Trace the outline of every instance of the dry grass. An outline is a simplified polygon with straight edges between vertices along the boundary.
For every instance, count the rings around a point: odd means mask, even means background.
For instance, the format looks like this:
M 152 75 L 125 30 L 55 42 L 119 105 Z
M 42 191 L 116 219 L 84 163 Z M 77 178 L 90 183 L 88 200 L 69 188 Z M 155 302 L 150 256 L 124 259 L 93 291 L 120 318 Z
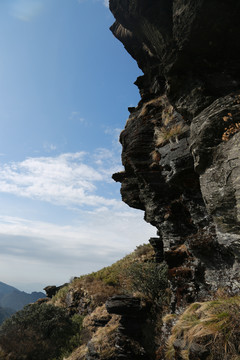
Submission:
M 150 57 L 153 57 L 154 55 L 149 48 L 144 42 L 143 44 L 143 50 L 147 52 Z
M 166 314 L 163 318 L 163 320 L 162 318 L 163 323 L 168 323 L 176 319 L 177 317 L 177 315 L 175 314 Z
M 74 290 L 78 292 L 80 290 L 84 291 L 85 294 L 90 298 L 92 303 L 96 306 L 100 306 L 105 303 L 108 298 L 120 292 L 120 286 L 116 285 L 108 285 L 101 279 L 95 278 L 90 275 L 84 277 L 80 282 L 76 281 L 74 285 Z
M 170 126 L 164 127 L 166 126 L 160 127 L 162 128 L 155 127 L 154 134 L 155 139 L 155 143 L 156 147 L 159 147 L 164 145 L 168 142 L 172 143 L 174 139 L 177 143 L 179 135 L 186 131 L 187 131 L 188 127 L 182 123 L 178 123 Z
M 160 97 L 152 99 L 144 104 L 139 115 L 139 117 L 141 117 L 145 116 L 148 112 L 149 108 L 154 107 L 158 107 L 158 108 L 164 105 L 165 99 L 163 96 L 160 96 Z
M 113 314 L 112 318 L 106 326 L 102 328 L 99 328 L 93 336 L 91 341 L 96 351 L 100 356 L 100 358 L 104 359 L 113 358 L 116 350 L 115 343 L 116 336 L 116 332 L 119 326 L 119 316 Z
M 82 345 L 73 351 L 71 355 L 63 360 L 85 360 L 88 353 L 88 347 L 87 345 L 90 341 L 96 351 L 100 356 L 100 358 L 106 359 L 113 357 L 115 353 L 115 345 L 116 333 L 119 323 L 120 316 L 116 315 L 109 315 L 106 309 L 105 305 L 96 308 L 90 315 L 88 315 L 84 318 L 83 325 L 83 333 L 87 333 L 87 337 L 82 339 Z M 107 324 L 103 327 L 95 326 L 94 321 L 104 320 L 102 319 L 107 319 Z
M 166 127 L 174 118 L 174 110 L 173 106 L 168 103 L 167 103 L 165 108 L 163 109 L 162 114 L 162 122 Z
M 107 311 L 106 308 L 105 304 L 103 305 L 98 307 L 89 315 L 85 317 L 83 321 L 83 325 L 84 327 L 89 329 L 92 332 L 96 331 L 95 330 L 95 321 L 97 320 L 101 320 L 105 319 L 106 321 L 110 321 L 111 317 Z
M 116 333 L 119 323 L 120 316 L 116 315 L 109 315 L 106 309 L 105 305 L 97 308 L 89 315 L 84 318 L 83 325 L 83 332 L 88 332 L 88 338 L 83 341 L 85 344 L 76 349 L 69 357 L 63 360 L 85 360 L 88 352 L 88 348 L 86 344 L 90 341 L 94 348 L 100 356 L 100 358 L 107 359 L 112 357 L 115 353 L 115 345 Z M 108 318 L 108 323 L 103 327 L 98 327 L 94 326 L 94 320 L 99 320 Z
M 86 358 L 86 354 L 87 356 L 88 349 L 86 345 L 83 345 L 81 346 L 75 350 L 74 351 L 69 357 L 62 359 L 65 360 L 85 360 Z
M 153 150 L 150 155 L 151 155 L 152 161 L 157 164 L 159 163 L 161 159 L 161 155 L 160 154 L 157 150 Z
M 208 349 L 210 354 L 207 359 L 210 360 L 225 360 L 240 359 L 240 296 L 236 296 L 228 298 L 227 297 L 202 303 L 195 303 L 189 306 L 185 312 L 181 315 L 172 330 L 172 333 L 167 344 L 166 357 L 168 360 L 172 360 L 176 359 L 174 344 L 176 340 L 182 340 L 182 353 L 181 355 L 184 360 L 188 360 L 191 349 L 191 345 L 194 343 L 202 345 Z
M 132 37 L 132 32 L 129 30 L 125 28 L 120 24 L 119 23 L 115 31 L 115 35 L 118 37 L 123 38 Z

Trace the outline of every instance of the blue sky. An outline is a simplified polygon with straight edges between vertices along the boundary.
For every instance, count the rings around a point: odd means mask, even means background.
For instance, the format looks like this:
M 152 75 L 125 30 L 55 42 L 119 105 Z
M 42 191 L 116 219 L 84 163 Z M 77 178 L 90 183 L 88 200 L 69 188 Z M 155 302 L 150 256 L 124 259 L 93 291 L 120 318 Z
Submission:
M 114 20 L 104 0 L 0 0 L 0 280 L 26 291 L 41 290 L 44 285 L 65 283 L 71 277 L 97 270 L 120 258 L 155 234 L 155 229 L 143 221 L 143 213 L 129 208 L 121 202 L 118 185 L 111 178 L 111 174 L 121 169 L 121 148 L 118 142 L 119 133 L 124 127 L 128 114 L 127 107 L 136 105 L 139 100 L 138 89 L 132 84 L 141 73 L 134 61 L 108 30 Z

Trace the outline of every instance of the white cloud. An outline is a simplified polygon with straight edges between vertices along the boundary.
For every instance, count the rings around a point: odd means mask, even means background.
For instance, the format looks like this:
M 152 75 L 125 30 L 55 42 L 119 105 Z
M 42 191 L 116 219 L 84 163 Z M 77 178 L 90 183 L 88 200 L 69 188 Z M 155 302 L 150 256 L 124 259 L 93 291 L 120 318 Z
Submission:
M 30 21 L 40 13 L 43 7 L 43 4 L 41 0 L 15 0 L 9 4 L 10 8 L 10 12 L 13 16 L 22 21 Z
M 144 213 L 129 208 L 125 205 L 114 210 L 106 208 L 99 210 L 82 213 L 78 220 L 72 225 L 62 225 L 10 216 L 0 216 L 0 221 L 1 227 L 0 234 L 6 234 L 13 237 L 18 236 L 24 238 L 26 243 L 31 238 L 41 246 L 45 247 L 49 250 L 53 248 L 55 254 L 61 252 L 65 256 L 68 251 L 74 250 L 72 256 L 76 256 L 81 258 L 82 251 L 81 247 L 94 247 L 93 252 L 97 254 L 101 253 L 103 248 L 109 248 L 109 252 L 113 249 L 122 253 L 129 251 L 141 241 L 144 241 L 143 233 L 148 229 L 153 228 L 142 220 Z M 14 251 L 18 248 L 23 249 L 25 245 L 19 242 Z M 104 256 L 108 256 L 105 249 Z M 38 257 L 38 252 L 35 256 Z
M 119 160 L 121 157 L 122 147 L 119 140 L 122 129 L 118 128 L 114 128 L 108 127 L 104 129 L 105 134 L 106 134 L 111 136 L 112 140 L 112 146 L 114 150 L 114 152 L 118 153 Z
M 143 214 L 125 206 L 118 210 L 113 211 L 105 208 L 95 211 L 82 214 L 81 219 L 74 224 L 66 226 L 38 221 L 32 221 L 20 218 L 5 216 L 0 216 L 0 271 L 2 275 L 1 280 L 15 286 L 24 279 L 25 283 L 41 282 L 46 285 L 53 284 L 59 284 L 68 281 L 70 277 L 88 273 L 109 265 L 134 249 L 138 245 L 148 241 L 149 237 L 154 235 L 155 229 L 142 220 Z
M 119 154 L 108 149 L 100 148 L 90 154 L 86 152 L 67 153 L 56 156 L 36 157 L 27 158 L 23 161 L 0 164 L 0 192 L 8 194 L 19 196 L 17 209 L 7 207 L 5 215 L 0 216 L 0 271 L 2 275 L 1 281 L 5 282 L 24 290 L 40 290 L 38 283 L 44 285 L 65 283 L 72 276 L 77 276 L 97 270 L 112 263 L 131 251 L 138 245 L 146 241 L 155 234 L 155 229 L 143 221 L 143 213 L 129 208 L 114 195 L 116 187 L 113 182 L 113 196 L 105 195 L 102 189 L 106 188 L 108 194 L 112 191 L 111 185 L 106 183 L 111 181 L 111 172 L 120 170 Z M 48 216 L 49 209 L 53 210 L 52 206 L 46 207 L 47 203 L 57 204 L 57 216 L 49 216 L 60 223 L 51 223 Z M 37 221 L 36 218 L 40 219 L 38 212 L 38 202 L 24 202 L 24 198 L 42 201 L 40 209 L 44 209 L 44 221 Z M 20 213 L 19 206 L 23 199 L 24 207 Z M 30 216 L 27 220 L 24 216 Z
M 112 174 L 123 170 L 123 168 L 120 162 L 121 154 L 120 149 L 122 148 L 118 147 L 116 147 L 113 143 L 113 147 L 111 150 L 103 148 L 99 148 L 95 150 L 95 152 L 92 156 L 92 160 L 94 161 L 94 165 L 101 171 L 101 173 L 104 177 L 106 183 L 110 183 L 113 182 L 112 178 Z
M 6 164 L 0 166 L 0 192 L 13 194 L 19 196 L 49 202 L 60 205 L 69 206 L 76 206 L 87 205 L 95 207 L 102 206 L 117 206 L 118 200 L 106 198 L 97 194 L 96 182 L 105 182 L 111 178 L 112 171 L 117 169 L 114 157 L 111 152 L 105 149 L 98 149 L 95 154 L 89 155 L 85 152 L 67 153 L 54 157 L 43 157 L 29 158 L 21 162 L 13 162 Z M 94 160 L 96 166 L 94 167 L 89 164 Z

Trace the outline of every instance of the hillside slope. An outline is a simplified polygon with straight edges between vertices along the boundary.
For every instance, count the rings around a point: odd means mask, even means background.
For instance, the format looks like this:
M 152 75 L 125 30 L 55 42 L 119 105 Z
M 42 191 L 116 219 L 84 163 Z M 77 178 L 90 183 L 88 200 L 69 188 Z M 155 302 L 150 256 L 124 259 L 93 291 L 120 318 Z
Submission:
M 190 275 L 187 267 L 179 269 L 175 268 L 169 269 L 165 260 L 159 262 L 159 252 L 157 256 L 150 244 L 138 247 L 133 253 L 128 255 L 114 264 L 99 271 L 73 279 L 71 283 L 59 288 L 49 286 L 46 290 L 49 297 L 25 308 L 3 324 L 0 330 L 0 360 L 75 360 L 119 360 L 123 359 L 132 360 L 173 360 L 177 359 L 188 360 L 239 360 L 240 295 L 231 296 L 222 289 L 214 293 L 209 293 L 208 298 L 183 307 L 179 301 L 179 306 L 174 307 L 172 302 L 175 297 L 172 289 L 173 277 L 177 283 L 182 279 L 184 274 L 186 285 L 190 280 Z M 176 253 L 177 258 L 186 252 L 186 247 L 181 246 Z

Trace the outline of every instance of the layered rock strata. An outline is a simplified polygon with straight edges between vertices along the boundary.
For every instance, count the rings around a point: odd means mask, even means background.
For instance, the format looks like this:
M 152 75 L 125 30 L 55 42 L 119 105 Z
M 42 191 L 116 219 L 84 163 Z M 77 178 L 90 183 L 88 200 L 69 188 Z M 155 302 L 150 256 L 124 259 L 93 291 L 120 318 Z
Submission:
M 211 291 L 221 287 L 227 288 L 231 292 L 238 292 L 240 285 L 239 265 L 240 259 L 240 110 L 240 43 L 238 39 L 240 31 L 240 1 L 192 0 L 110 0 L 110 8 L 116 20 L 111 29 L 113 33 L 123 44 L 126 49 L 137 62 L 143 73 L 136 81 L 141 97 L 139 104 L 134 108 L 129 108 L 130 114 L 125 127 L 120 136 L 122 147 L 122 161 L 125 171 L 113 175 L 114 180 L 121 182 L 121 193 L 123 201 L 133 208 L 142 209 L 145 213 L 145 220 L 157 227 L 157 234 L 164 244 L 165 258 L 169 265 L 174 293 L 173 307 L 205 297 Z

